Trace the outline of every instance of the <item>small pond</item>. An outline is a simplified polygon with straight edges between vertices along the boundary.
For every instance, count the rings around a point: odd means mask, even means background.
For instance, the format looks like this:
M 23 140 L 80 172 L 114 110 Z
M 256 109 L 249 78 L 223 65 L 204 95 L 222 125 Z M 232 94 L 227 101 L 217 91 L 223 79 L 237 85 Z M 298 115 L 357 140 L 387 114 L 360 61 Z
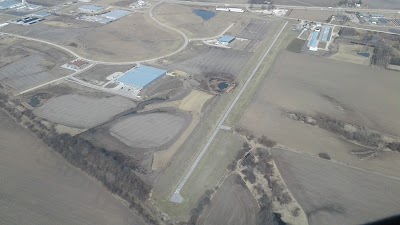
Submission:
M 200 17 L 205 21 L 209 20 L 215 16 L 215 12 L 201 9 L 193 9 L 193 13 L 194 13 L 198 16 Z
M 40 103 L 40 101 L 38 97 L 36 96 L 35 96 L 31 98 L 29 104 L 30 105 L 33 107 L 37 107 Z
M 221 82 L 218 84 L 218 88 L 223 91 L 224 90 L 229 86 L 227 82 Z

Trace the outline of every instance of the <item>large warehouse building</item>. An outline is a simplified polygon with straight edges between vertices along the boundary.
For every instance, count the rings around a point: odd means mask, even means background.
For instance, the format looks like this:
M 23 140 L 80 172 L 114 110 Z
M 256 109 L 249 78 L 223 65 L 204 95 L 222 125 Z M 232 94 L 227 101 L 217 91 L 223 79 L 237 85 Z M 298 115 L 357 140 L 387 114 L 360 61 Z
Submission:
M 128 71 L 123 75 L 117 79 L 117 81 L 133 88 L 140 91 L 141 90 L 148 86 L 155 81 L 166 74 L 166 72 L 168 71 L 148 66 L 142 65 L 140 66 L 132 69 Z

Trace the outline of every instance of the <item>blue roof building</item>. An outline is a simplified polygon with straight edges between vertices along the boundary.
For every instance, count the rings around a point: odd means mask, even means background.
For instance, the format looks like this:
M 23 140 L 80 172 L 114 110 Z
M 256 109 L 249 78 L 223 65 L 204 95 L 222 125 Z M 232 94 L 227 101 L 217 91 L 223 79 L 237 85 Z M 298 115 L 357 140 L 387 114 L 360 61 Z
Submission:
M 13 8 L 23 5 L 21 1 L 13 0 L 6 0 L 4 1 L 0 1 L 0 10 L 9 9 L 9 8 Z
M 130 11 L 122 10 L 113 10 L 109 12 L 102 15 L 101 16 L 105 17 L 112 20 L 116 20 L 121 18 L 130 14 Z
M 331 27 L 325 27 L 323 31 L 322 38 L 321 40 L 324 42 L 328 42 L 330 40 L 331 32 Z
M 318 43 L 318 37 L 319 31 L 314 31 L 311 39 L 309 43 L 310 50 L 313 51 L 317 51 L 318 47 L 317 49 L 318 45 L 317 47 Z
M 132 69 L 128 71 L 123 75 L 117 79 L 117 81 L 126 85 L 128 85 L 140 90 L 146 87 L 159 78 L 165 75 L 167 71 L 165 70 L 160 69 L 148 66 L 141 65 L 141 66 Z
M 232 42 L 234 39 L 235 41 L 235 37 L 227 35 L 225 35 L 221 37 L 217 40 L 221 43 L 224 44 L 228 44 Z

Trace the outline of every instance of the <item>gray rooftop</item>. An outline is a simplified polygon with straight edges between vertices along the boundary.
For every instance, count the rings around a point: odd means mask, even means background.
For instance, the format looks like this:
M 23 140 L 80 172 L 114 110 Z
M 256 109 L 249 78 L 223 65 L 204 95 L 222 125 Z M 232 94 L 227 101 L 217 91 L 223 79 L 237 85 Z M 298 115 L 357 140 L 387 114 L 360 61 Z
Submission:
M 111 12 L 104 14 L 101 16 L 108 18 L 116 20 L 125 16 L 129 15 L 131 13 L 130 11 L 122 10 L 112 10 Z

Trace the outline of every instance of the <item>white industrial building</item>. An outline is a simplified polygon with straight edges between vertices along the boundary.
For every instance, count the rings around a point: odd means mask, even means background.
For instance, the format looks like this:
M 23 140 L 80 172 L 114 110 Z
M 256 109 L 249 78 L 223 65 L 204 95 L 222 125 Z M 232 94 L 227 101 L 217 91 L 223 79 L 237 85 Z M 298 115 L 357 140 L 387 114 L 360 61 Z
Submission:
M 101 16 L 111 20 L 117 20 L 130 14 L 130 11 L 122 10 L 113 10 L 109 12 L 102 15 Z

